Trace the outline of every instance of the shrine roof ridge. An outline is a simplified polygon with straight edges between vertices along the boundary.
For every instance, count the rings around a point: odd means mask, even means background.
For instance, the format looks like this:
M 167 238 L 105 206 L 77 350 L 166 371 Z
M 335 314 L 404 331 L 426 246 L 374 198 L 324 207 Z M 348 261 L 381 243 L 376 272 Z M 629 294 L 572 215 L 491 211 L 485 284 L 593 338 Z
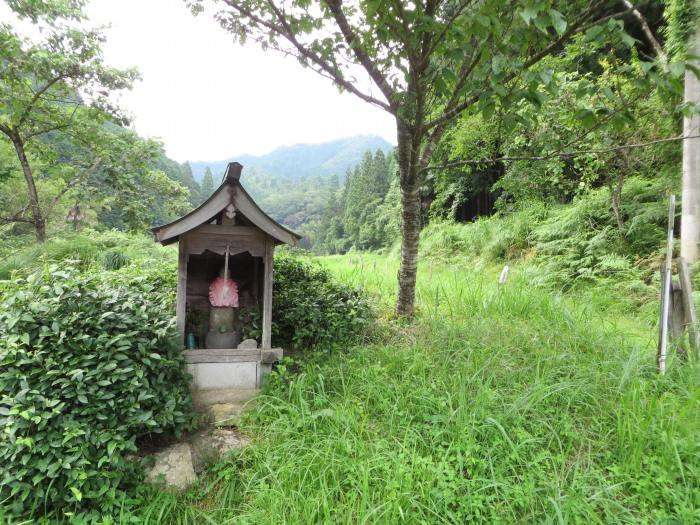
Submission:
M 151 229 L 157 240 L 163 244 L 168 244 L 178 241 L 180 236 L 202 225 L 209 223 L 219 214 L 233 208 L 236 213 L 240 213 L 255 226 L 275 239 L 280 243 L 296 246 L 301 238 L 300 235 L 280 224 L 264 212 L 252 198 L 241 184 L 240 179 L 243 166 L 237 162 L 229 162 L 220 185 L 203 203 L 187 214 L 167 224 L 157 226 Z

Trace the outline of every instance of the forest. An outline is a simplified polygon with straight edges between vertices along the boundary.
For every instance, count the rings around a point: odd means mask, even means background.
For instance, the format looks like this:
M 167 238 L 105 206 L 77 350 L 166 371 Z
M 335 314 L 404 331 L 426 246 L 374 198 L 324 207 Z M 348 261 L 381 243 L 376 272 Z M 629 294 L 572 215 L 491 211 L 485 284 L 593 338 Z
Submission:
M 10 19 L 0 23 L 0 522 L 13 524 L 390 523 L 700 523 L 699 366 L 690 338 L 669 337 L 666 373 L 659 373 L 660 299 L 667 257 L 681 255 L 690 263 L 689 282 L 700 290 L 699 221 L 693 222 L 700 177 L 700 107 L 700 11 L 695 0 L 610 1 L 538 0 L 308 2 L 256 0 L 186 0 L 192 18 L 209 17 L 235 42 L 291 57 L 344 93 L 387 113 L 396 123 L 396 146 L 370 134 L 218 161 L 173 161 L 161 140 L 139 136 L 118 98 L 141 80 L 138 70 L 112 67 L 105 58 L 106 34 L 91 23 L 83 0 L 4 0 Z M 285 349 L 239 412 L 212 425 L 195 402 L 191 348 L 177 325 L 183 273 L 181 246 L 156 243 L 152 229 L 186 215 L 226 190 L 232 160 L 244 165 L 239 183 L 270 220 L 302 237 L 296 247 L 278 246 L 263 275 L 273 283 L 268 313 L 262 303 L 245 312 L 245 336 L 257 345 L 271 310 L 271 348 Z M 199 435 L 236 435 L 236 447 L 201 460 L 185 487 L 173 488 L 151 477 L 157 456 L 184 444 L 192 452 Z M 235 207 L 203 221 L 200 227 L 254 230 L 256 223 Z M 669 198 L 679 201 L 669 224 Z M 358 80 L 357 71 L 366 72 L 371 89 Z M 667 255 L 668 228 L 676 229 Z

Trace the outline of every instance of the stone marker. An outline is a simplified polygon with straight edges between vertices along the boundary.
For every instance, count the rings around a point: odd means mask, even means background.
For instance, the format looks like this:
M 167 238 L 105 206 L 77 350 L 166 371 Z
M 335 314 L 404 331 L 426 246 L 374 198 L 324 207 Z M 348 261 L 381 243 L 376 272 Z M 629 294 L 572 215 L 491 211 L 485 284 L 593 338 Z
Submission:
M 275 363 L 281 361 L 283 354 L 283 350 L 280 348 L 272 348 L 274 349 L 265 350 L 261 351 L 261 364 L 270 364 Z
M 239 349 L 257 349 L 258 345 L 257 341 L 254 339 L 249 339 L 251 338 L 243 340 L 237 347 Z

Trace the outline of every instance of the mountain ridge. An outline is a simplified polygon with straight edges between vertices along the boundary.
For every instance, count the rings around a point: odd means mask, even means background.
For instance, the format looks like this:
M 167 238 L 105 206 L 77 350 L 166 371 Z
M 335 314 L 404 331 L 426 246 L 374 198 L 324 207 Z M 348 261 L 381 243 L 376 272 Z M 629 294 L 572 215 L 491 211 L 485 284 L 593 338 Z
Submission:
M 245 154 L 218 161 L 189 161 L 195 181 L 201 183 L 206 167 L 210 168 L 214 176 L 215 184 L 223 173 L 228 163 L 235 161 L 241 163 L 246 168 L 252 168 L 283 179 L 296 180 L 311 176 L 329 176 L 335 174 L 342 180 L 347 170 L 355 167 L 360 161 L 367 150 L 375 151 L 379 148 L 386 153 L 395 147 L 379 135 L 365 134 L 319 143 L 303 143 L 279 147 L 264 155 Z

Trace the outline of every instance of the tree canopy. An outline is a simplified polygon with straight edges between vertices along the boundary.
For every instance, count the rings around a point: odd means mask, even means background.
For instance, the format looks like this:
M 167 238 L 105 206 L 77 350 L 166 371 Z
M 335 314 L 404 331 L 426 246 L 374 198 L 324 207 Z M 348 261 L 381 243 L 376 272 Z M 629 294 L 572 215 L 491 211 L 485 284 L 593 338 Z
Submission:
M 217 19 L 240 43 L 252 40 L 263 46 L 296 57 L 303 66 L 309 67 L 349 93 L 395 116 L 397 133 L 397 160 L 402 208 L 402 249 L 397 304 L 398 314 L 413 315 L 421 213 L 420 188 L 434 152 L 449 127 L 464 114 L 478 111 L 487 119 L 497 113 L 505 114 L 501 124 L 508 131 L 531 115 L 516 112 L 524 105 L 538 106 L 561 88 L 552 69 L 546 66 L 546 58 L 560 54 L 572 42 L 582 49 L 614 54 L 622 51 L 626 58 L 618 67 L 625 69 L 638 41 L 627 33 L 622 18 L 635 8 L 620 9 L 617 1 L 604 0 L 588 1 L 520 0 L 448 1 L 432 0 L 417 2 L 374 0 L 363 2 L 326 1 L 318 3 L 297 0 L 282 4 L 271 0 L 219 0 Z M 601 108 L 581 108 L 577 118 L 593 123 L 623 121 L 628 115 L 607 107 L 605 101 L 615 102 L 622 94 L 592 82 L 584 95 L 598 98 Z M 659 67 L 652 61 L 646 61 L 640 83 L 665 82 L 667 71 L 679 76 L 684 65 Z M 189 0 L 194 10 L 201 11 L 206 0 Z M 368 78 L 364 81 L 357 73 L 361 72 Z
M 0 123 L 0 137 L 11 145 L 16 160 L 7 166 L 18 165 L 24 178 L 26 199 L 20 200 L 9 214 L 0 218 L 5 224 L 23 223 L 33 225 L 37 240 L 43 241 L 46 235 L 46 225 L 60 202 L 69 196 L 78 201 L 102 188 L 109 188 L 125 208 L 131 206 L 127 221 L 132 225 L 143 221 L 137 220 L 134 207 L 145 205 L 133 195 L 126 197 L 138 187 L 152 188 L 156 179 L 171 198 L 184 194 L 181 188 L 168 184 L 151 167 L 161 148 L 159 144 L 143 139 L 120 127 L 128 121 L 114 101 L 114 94 L 131 87 L 138 75 L 134 69 L 120 70 L 106 65 L 102 52 L 104 37 L 100 30 L 84 28 L 83 1 L 41 1 L 8 3 L 18 17 L 30 20 L 40 27 L 40 37 L 30 39 L 22 36 L 8 24 L 0 25 Z

